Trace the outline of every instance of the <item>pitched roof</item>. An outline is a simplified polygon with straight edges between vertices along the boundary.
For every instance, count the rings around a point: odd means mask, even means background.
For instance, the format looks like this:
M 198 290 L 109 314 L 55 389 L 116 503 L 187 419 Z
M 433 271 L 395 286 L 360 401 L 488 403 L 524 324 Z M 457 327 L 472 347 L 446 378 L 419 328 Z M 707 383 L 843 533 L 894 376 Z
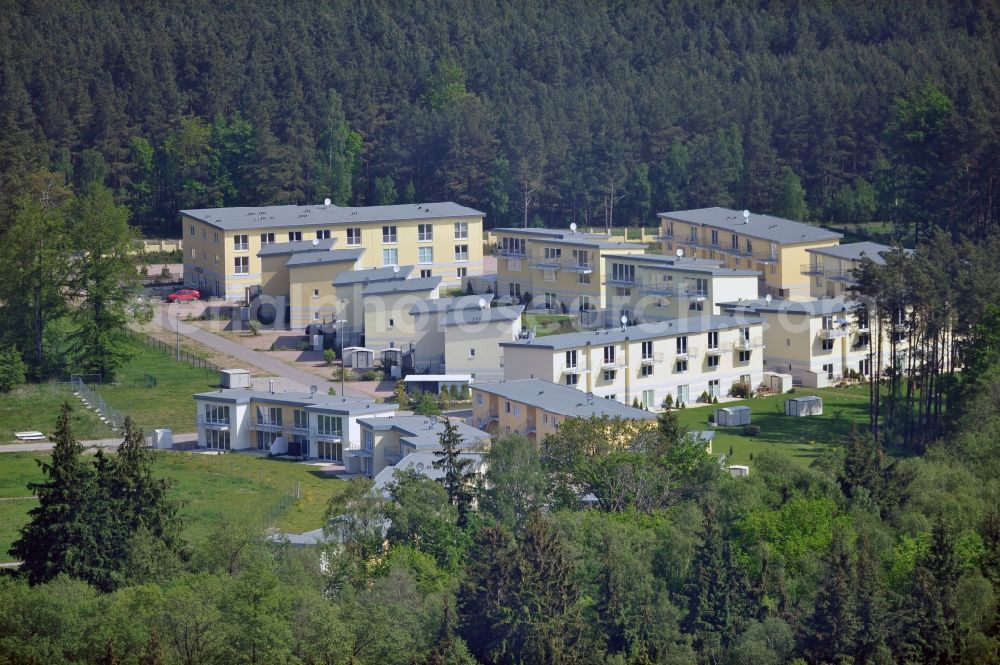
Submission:
M 432 277 L 408 279 L 398 279 L 376 282 L 366 286 L 362 292 L 363 296 L 380 295 L 386 295 L 396 293 L 408 293 L 422 291 L 430 291 L 438 287 L 442 280 L 442 276 L 432 276 Z
M 298 253 L 289 258 L 285 265 L 290 268 L 299 266 L 348 262 L 355 262 L 364 254 L 365 250 L 363 247 L 322 252 L 314 252 Z
M 377 431 L 396 430 L 404 442 L 419 449 L 436 450 L 440 449 L 440 436 L 444 430 L 444 423 L 440 418 L 424 416 L 412 415 L 408 416 L 397 416 L 366 418 L 359 419 L 359 422 Z M 451 419 L 453 424 L 462 440 L 462 448 L 476 447 L 486 440 L 490 439 L 490 434 L 469 425 L 459 420 Z
M 298 241 L 278 243 L 270 243 L 262 246 L 256 255 L 259 257 L 281 255 L 289 255 L 302 252 L 309 252 L 330 251 L 337 241 L 334 237 L 327 239 L 316 239 L 305 241 Z
M 361 283 L 386 281 L 391 280 L 405 280 L 413 270 L 412 265 L 394 267 L 390 266 L 361 270 L 343 272 L 336 277 L 333 281 L 333 286 L 342 286 Z
M 658 416 L 650 412 L 623 404 L 615 400 L 598 397 L 575 388 L 538 379 L 505 380 L 497 383 L 475 383 L 470 388 L 507 399 L 534 406 L 548 412 L 568 417 L 610 416 L 633 420 L 654 420 Z
M 457 217 L 485 217 L 483 212 L 451 202 L 428 203 L 357 207 L 346 207 L 318 205 L 294 205 L 220 208 L 181 210 L 182 214 L 224 230 L 235 230 L 306 226 L 321 227 L 385 221 L 426 220 Z
M 782 244 L 790 244 L 842 239 L 842 234 L 800 222 L 763 214 L 751 213 L 746 224 L 741 211 L 718 207 L 706 208 L 658 213 L 659 218 L 697 224 L 702 224 L 732 232 Z
M 713 315 L 704 315 L 646 323 L 625 327 L 624 331 L 620 328 L 606 329 L 566 333 L 500 343 L 504 347 L 520 347 L 556 349 L 571 349 L 588 345 L 599 346 L 624 342 L 626 338 L 630 341 L 639 341 L 736 328 L 763 323 L 760 319 L 754 318 Z
M 867 241 L 816 249 L 806 249 L 810 253 L 844 260 L 859 261 L 865 257 L 870 258 L 875 264 L 884 265 L 885 260 L 881 254 L 893 251 L 890 246 Z

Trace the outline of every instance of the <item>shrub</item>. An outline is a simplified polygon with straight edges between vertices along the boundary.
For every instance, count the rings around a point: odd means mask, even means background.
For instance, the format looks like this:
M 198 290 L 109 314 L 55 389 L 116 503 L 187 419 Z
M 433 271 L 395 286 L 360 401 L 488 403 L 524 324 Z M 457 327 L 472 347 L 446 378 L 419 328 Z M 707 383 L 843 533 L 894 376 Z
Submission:
M 709 403 L 711 400 L 709 396 L 707 391 L 703 391 L 699 397 L 697 402 L 704 403 Z
M 719 402 L 719 400 L 717 396 L 715 396 L 714 398 L 713 396 L 712 403 L 714 404 L 718 404 Z
M 9 392 L 15 388 L 25 383 L 25 379 L 26 367 L 19 352 L 13 346 L 0 351 L 0 392 L 4 393 Z
M 760 432 L 760 426 L 753 424 L 744 425 L 743 432 L 745 436 L 757 436 Z
M 708 423 L 711 424 L 715 423 L 715 417 L 714 413 L 709 413 L 707 420 Z
M 460 399 L 463 401 L 471 401 L 471 391 L 468 384 L 462 384 L 460 391 Z
M 738 398 L 748 398 L 752 396 L 749 385 L 738 382 L 733 384 L 730 390 L 730 396 Z
M 336 356 L 335 350 L 331 349 L 325 349 L 323 353 L 323 357 L 325 362 L 327 366 L 332 366 Z
M 668 393 L 665 397 L 662 403 L 662 408 L 667 409 L 671 409 L 673 406 L 673 399 L 672 395 Z
M 375 369 L 371 369 L 362 374 L 361 379 L 363 381 L 381 381 L 384 379 L 384 375 L 382 371 Z

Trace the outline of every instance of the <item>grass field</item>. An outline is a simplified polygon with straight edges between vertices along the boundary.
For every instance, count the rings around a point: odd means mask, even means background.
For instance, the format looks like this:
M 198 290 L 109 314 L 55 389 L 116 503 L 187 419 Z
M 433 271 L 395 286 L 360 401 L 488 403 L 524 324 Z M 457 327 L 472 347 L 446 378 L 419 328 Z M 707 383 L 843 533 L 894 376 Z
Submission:
M 850 433 L 853 424 L 867 421 L 868 414 L 868 386 L 854 386 L 848 388 L 810 389 L 796 388 L 794 395 L 780 395 L 688 408 L 677 411 L 680 423 L 692 430 L 714 430 L 713 451 L 716 455 L 729 453 L 731 447 L 733 452 L 728 461 L 734 464 L 751 464 L 751 454 L 767 451 L 779 453 L 800 464 L 807 465 L 825 450 L 841 444 Z M 746 405 L 752 408 L 752 422 L 761 428 L 760 434 L 752 437 L 744 435 L 741 427 L 708 427 L 707 416 L 721 406 Z M 784 402 L 789 396 L 818 395 L 822 397 L 824 413 L 820 416 L 796 418 L 784 415 Z
M 185 520 L 184 537 L 193 544 L 202 542 L 222 520 L 247 521 L 263 526 L 264 515 L 300 484 L 302 497 L 293 503 L 274 521 L 273 526 L 294 534 L 320 527 L 327 501 L 346 487 L 345 481 L 319 474 L 314 466 L 237 454 L 215 456 L 191 453 L 161 452 L 157 455 L 156 474 L 175 481 L 173 496 L 184 504 L 180 512 Z M 27 519 L 27 511 L 36 504 L 35 500 L 7 499 L 31 496 L 25 484 L 42 478 L 35 459 L 45 459 L 42 455 L 17 453 L 0 456 L 4 471 L 0 478 L 0 561 L 9 561 L 8 549 Z
M 568 314 L 549 314 L 525 313 L 523 316 L 523 326 L 527 328 L 535 328 L 538 337 L 549 335 L 575 331 L 575 327 L 576 317 Z
M 168 427 L 179 433 L 195 432 L 195 405 L 192 394 L 210 390 L 218 384 L 218 374 L 175 361 L 167 354 L 137 342 L 135 348 L 137 354 L 129 366 L 119 371 L 116 383 L 98 386 L 102 398 L 122 413 L 130 416 L 147 431 L 153 428 Z M 101 423 L 95 413 L 87 411 L 79 399 L 74 397 L 67 385 L 56 383 L 24 386 L 8 394 L 0 395 L 0 443 L 14 442 L 13 431 L 40 431 L 46 434 L 52 434 L 62 401 L 69 401 L 73 409 L 73 432 L 81 440 L 112 437 L 114 433 Z M 146 375 L 155 377 L 155 386 L 147 388 Z

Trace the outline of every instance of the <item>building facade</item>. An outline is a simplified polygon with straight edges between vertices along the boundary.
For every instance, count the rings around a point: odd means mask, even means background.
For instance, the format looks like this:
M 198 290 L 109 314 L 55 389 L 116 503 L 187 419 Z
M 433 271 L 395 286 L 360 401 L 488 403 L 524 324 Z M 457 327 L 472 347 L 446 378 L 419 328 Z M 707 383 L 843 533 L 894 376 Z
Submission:
M 356 456 L 358 460 L 357 472 L 372 478 L 388 467 L 392 467 L 412 453 L 431 453 L 440 450 L 440 437 L 444 430 L 444 424 L 440 418 L 421 416 L 394 416 L 385 418 L 364 418 L 360 420 L 361 447 Z M 460 449 L 471 452 L 485 451 L 488 447 L 491 439 L 489 434 L 460 421 L 452 421 L 461 439 Z
M 885 265 L 884 253 L 892 251 L 892 247 L 872 242 L 859 242 L 824 248 L 807 250 L 809 262 L 801 266 L 801 273 L 810 279 L 810 295 L 814 298 L 825 298 L 850 297 L 852 284 L 854 283 L 854 271 L 860 268 L 862 262 L 866 257 L 879 265 Z

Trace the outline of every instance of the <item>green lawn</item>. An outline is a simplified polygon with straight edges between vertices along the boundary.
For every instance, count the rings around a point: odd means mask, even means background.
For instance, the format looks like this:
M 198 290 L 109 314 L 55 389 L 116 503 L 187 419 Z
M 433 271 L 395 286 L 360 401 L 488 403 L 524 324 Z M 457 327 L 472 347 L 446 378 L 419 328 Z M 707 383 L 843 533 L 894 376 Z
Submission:
M 799 388 L 791 395 L 779 395 L 714 405 L 693 407 L 677 411 L 680 423 L 690 429 L 704 430 L 713 429 L 716 433 L 713 443 L 713 454 L 728 454 L 731 446 L 733 453 L 727 460 L 734 464 L 751 464 L 750 455 L 766 451 L 778 453 L 806 466 L 824 450 L 842 443 L 849 434 L 853 423 L 867 422 L 868 413 L 868 386 L 856 386 L 848 388 L 834 388 L 814 390 Z M 706 418 L 719 406 L 749 405 L 752 410 L 752 423 L 762 428 L 758 436 L 750 437 L 744 435 L 741 427 L 723 427 L 709 428 Z M 784 415 L 784 402 L 789 396 L 818 395 L 823 398 L 824 414 L 820 416 L 798 418 Z
M 526 313 L 522 315 L 522 325 L 527 328 L 535 328 L 538 337 L 575 331 L 576 316 L 566 314 L 548 314 Z
M 0 443 L 8 443 L 17 442 L 13 434 L 17 431 L 40 431 L 47 435 L 51 435 L 55 427 L 61 404 L 67 400 L 74 408 L 72 419 L 73 430 L 80 439 L 104 438 L 113 434 L 98 418 L 96 414 L 85 409 L 79 399 L 74 397 L 68 385 L 52 383 L 21 386 L 10 393 L 0 394 Z
M 192 453 L 158 452 L 156 464 L 157 475 L 175 480 L 174 496 L 184 504 L 180 512 L 186 521 L 184 535 L 193 545 L 203 541 L 222 520 L 248 520 L 263 527 L 264 515 L 301 482 L 301 497 L 274 521 L 273 525 L 288 532 L 297 533 L 320 527 L 327 501 L 346 487 L 346 482 L 333 478 L 323 477 L 315 471 L 316 467 L 296 463 L 236 454 L 214 456 Z M 0 498 L 31 496 L 25 486 L 28 481 L 42 479 L 35 460 L 39 455 L 13 453 L 0 457 L 5 472 L 0 476 Z M 0 561 L 10 561 L 7 552 L 19 529 L 26 522 L 28 510 L 36 503 L 32 500 L 0 501 Z

